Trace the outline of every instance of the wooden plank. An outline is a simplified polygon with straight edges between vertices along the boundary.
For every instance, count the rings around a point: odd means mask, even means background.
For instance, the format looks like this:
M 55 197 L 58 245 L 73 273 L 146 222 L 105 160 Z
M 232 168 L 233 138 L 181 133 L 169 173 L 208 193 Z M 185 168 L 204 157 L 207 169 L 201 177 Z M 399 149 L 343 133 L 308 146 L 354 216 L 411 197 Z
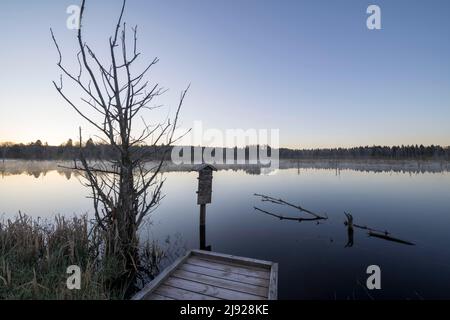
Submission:
M 237 274 L 235 274 L 214 269 L 211 269 L 199 266 L 192 265 L 184 264 L 179 267 L 179 270 L 182 270 L 191 272 L 210 276 L 239 282 L 269 288 L 269 280 L 267 279 L 258 278 Z
M 145 300 L 174 300 L 174 299 L 164 296 L 154 293 L 152 293 L 148 295 L 145 298 Z
M 253 285 L 235 281 L 210 276 L 191 272 L 182 270 L 176 270 L 171 276 L 187 280 L 199 282 L 205 284 L 223 288 L 238 291 L 245 293 L 256 295 L 266 298 L 268 297 L 268 288 Z
M 195 265 L 217 270 L 244 275 L 266 279 L 269 279 L 270 275 L 269 270 L 263 272 L 258 270 L 254 270 L 250 267 L 236 267 L 223 264 L 216 262 L 208 261 L 194 257 L 190 257 L 184 262 L 187 264 Z
M 241 264 L 244 264 L 257 267 L 261 267 L 265 268 L 270 269 L 273 263 L 269 261 L 262 260 L 245 257 L 237 256 L 226 254 L 201 250 L 192 250 L 192 256 L 200 256 L 217 259 L 218 260 L 233 262 Z
M 141 290 L 132 297 L 131 300 L 140 300 L 144 299 L 146 295 L 150 293 L 157 287 L 181 264 L 188 259 L 191 255 L 191 251 L 189 251 L 183 256 L 179 258 L 171 265 L 165 269 L 154 279 L 149 283 Z
M 270 278 L 269 289 L 268 299 L 271 300 L 277 300 L 278 280 L 278 263 L 273 263 L 270 274 Z
M 198 256 L 194 255 L 196 256 L 191 256 L 193 257 L 210 262 L 217 263 L 228 266 L 236 267 L 241 268 L 245 268 L 250 269 L 256 271 L 260 271 L 266 273 L 270 272 L 270 268 L 262 267 L 261 265 L 257 266 L 234 262 L 227 260 L 220 260 L 215 258 L 215 257 L 202 256 Z
M 197 282 L 187 280 L 170 276 L 165 282 L 165 284 L 174 287 L 182 289 L 200 294 L 209 296 L 221 299 L 234 300 L 259 300 L 268 299 L 263 297 L 245 293 L 236 291 L 213 286 Z
M 155 291 L 156 294 L 162 295 L 177 300 L 218 300 L 220 299 L 214 297 L 201 294 L 191 291 L 171 286 L 165 284 L 161 284 Z

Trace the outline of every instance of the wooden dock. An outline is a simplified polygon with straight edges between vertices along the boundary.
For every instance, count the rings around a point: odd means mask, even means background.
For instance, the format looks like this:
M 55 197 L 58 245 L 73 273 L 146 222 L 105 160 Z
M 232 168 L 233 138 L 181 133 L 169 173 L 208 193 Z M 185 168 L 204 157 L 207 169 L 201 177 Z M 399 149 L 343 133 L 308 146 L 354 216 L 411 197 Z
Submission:
M 176 261 L 162 272 L 151 282 L 134 296 L 132 300 L 253 300 L 277 300 L 278 264 L 271 262 L 199 250 L 192 250 Z

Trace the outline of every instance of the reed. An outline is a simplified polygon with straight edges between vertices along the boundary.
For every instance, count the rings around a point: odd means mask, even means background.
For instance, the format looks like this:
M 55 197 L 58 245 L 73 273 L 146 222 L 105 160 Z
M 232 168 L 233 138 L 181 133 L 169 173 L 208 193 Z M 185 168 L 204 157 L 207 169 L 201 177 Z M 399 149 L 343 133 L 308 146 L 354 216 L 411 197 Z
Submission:
M 58 216 L 51 221 L 34 218 L 20 213 L 13 219 L 1 219 L 0 224 L 0 300 L 5 299 L 124 299 L 125 291 L 114 285 L 115 280 L 119 278 L 124 270 L 119 263 L 120 259 L 102 254 L 102 243 L 104 243 L 104 234 L 91 226 L 87 216 L 69 218 Z M 146 262 L 144 270 L 147 277 L 152 278 L 154 273 L 158 272 L 157 265 L 163 255 L 154 243 L 147 243 L 141 248 Z M 66 270 L 69 265 L 78 265 L 81 269 L 81 290 L 69 290 L 66 285 L 67 277 Z

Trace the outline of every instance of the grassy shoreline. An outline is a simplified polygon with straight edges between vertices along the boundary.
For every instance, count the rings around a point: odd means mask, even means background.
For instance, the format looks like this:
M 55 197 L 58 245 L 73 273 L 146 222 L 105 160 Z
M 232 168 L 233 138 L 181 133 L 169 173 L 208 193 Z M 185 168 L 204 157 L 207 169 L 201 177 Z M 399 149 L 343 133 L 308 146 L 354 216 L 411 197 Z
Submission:
M 125 291 L 113 286 L 114 282 L 120 275 L 123 269 L 113 257 L 104 258 L 101 253 L 102 234 L 92 229 L 86 216 L 68 218 L 59 216 L 50 221 L 19 214 L 15 219 L 6 219 L 0 220 L 0 300 L 13 299 L 48 299 L 52 300 L 69 299 L 81 300 L 125 299 Z M 164 255 L 152 244 L 147 244 L 141 248 L 143 259 L 148 268 L 144 270 L 148 277 L 158 271 L 156 266 Z M 81 288 L 71 290 L 67 288 L 67 278 L 71 275 L 66 273 L 69 265 L 78 265 L 81 270 Z

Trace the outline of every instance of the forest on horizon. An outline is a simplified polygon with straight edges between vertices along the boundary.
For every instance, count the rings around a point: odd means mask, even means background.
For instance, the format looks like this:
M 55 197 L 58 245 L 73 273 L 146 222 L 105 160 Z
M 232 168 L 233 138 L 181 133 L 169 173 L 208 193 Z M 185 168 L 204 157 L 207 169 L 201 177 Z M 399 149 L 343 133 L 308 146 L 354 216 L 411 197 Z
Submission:
M 396 160 L 407 159 L 430 160 L 443 160 L 450 161 L 450 146 L 444 147 L 437 145 L 426 146 L 422 145 L 380 146 L 375 145 L 347 148 L 331 148 L 301 149 L 279 148 L 279 155 L 280 159 L 387 159 Z M 0 143 L 0 155 L 1 159 L 44 160 L 72 160 L 79 157 L 80 151 L 79 143 L 74 143 L 70 138 L 66 143 L 56 146 L 49 145 L 38 140 L 29 144 L 17 143 Z M 88 139 L 82 146 L 82 150 L 85 157 L 92 160 L 99 159 L 110 159 L 114 158 L 116 150 L 108 144 L 94 143 L 92 139 Z M 172 146 L 158 145 L 160 146 L 137 146 L 135 147 L 145 149 L 146 157 L 150 160 L 160 159 L 167 147 L 171 150 Z M 249 147 L 245 147 L 246 160 L 249 158 Z M 237 149 L 243 150 L 243 148 L 231 148 L 236 158 Z M 200 147 L 191 147 L 191 154 L 194 154 L 194 148 Z M 269 155 L 271 155 L 271 149 L 269 145 L 268 150 Z

